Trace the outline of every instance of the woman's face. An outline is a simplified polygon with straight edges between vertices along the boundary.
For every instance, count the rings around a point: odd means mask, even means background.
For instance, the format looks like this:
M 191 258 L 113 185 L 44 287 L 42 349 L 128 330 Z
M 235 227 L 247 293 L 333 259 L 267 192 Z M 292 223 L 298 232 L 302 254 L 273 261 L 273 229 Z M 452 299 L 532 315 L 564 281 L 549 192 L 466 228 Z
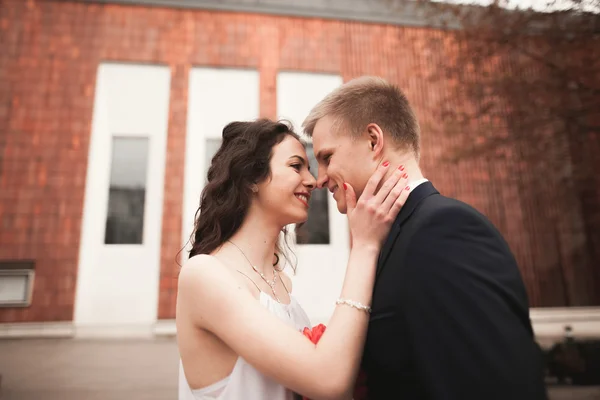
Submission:
M 257 185 L 258 189 L 256 200 L 259 206 L 268 212 L 277 222 L 283 226 L 290 224 L 305 222 L 308 217 L 308 210 L 311 193 L 317 182 L 309 171 L 308 160 L 303 144 L 292 136 L 287 135 L 282 141 L 273 147 L 270 165 L 271 177 Z

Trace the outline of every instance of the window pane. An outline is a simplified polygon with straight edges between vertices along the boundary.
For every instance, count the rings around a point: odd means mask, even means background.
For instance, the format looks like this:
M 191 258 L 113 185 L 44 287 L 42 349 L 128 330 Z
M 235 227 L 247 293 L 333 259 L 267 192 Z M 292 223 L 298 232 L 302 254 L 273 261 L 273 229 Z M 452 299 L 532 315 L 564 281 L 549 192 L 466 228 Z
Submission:
M 222 140 L 219 138 L 210 138 L 206 140 L 205 153 L 205 184 L 207 181 L 207 176 L 208 170 L 211 164 L 212 159 L 220 147 Z
M 330 244 L 328 207 L 328 193 L 326 189 L 319 189 L 313 191 L 310 199 L 308 219 L 306 223 L 297 227 L 296 232 L 296 240 L 298 244 Z M 312 173 L 316 179 L 318 165 L 314 155 L 313 148 L 311 143 L 306 143 L 305 146 L 309 161 L 310 168 Z
M 108 209 L 106 224 L 105 239 L 105 244 L 142 244 L 143 240 L 144 208 L 145 204 L 146 181 L 149 143 L 149 138 L 113 137 Z
M 4 275 L 0 274 L 0 304 L 20 303 L 28 301 L 27 300 L 29 278 L 29 274 L 17 275 L 18 274 Z

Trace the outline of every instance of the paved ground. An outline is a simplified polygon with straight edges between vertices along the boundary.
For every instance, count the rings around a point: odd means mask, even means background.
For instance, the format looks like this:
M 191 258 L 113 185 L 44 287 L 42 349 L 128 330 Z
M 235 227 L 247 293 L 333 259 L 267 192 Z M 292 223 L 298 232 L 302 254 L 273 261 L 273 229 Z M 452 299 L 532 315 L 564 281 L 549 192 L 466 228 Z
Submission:
M 63 340 L 55 339 L 37 340 L 0 340 L 0 374 L 2 378 L 0 385 L 0 399 L 9 400 L 177 400 L 177 387 L 178 355 L 174 339 L 144 340 Z M 584 388 L 563 388 L 551 388 L 551 400 L 593 400 L 600 399 L 600 387 Z
M 85 340 L 0 340 L 0 373 L 2 377 L 0 396 L 1 400 L 138 400 L 175 400 L 177 396 L 178 355 L 175 340 L 97 341 Z

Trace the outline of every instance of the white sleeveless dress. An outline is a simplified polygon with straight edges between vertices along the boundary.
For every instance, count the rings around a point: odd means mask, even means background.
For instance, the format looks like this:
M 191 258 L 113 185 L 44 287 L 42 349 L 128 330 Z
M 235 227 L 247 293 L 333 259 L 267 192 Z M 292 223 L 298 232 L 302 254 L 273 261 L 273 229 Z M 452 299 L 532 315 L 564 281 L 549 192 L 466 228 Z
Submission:
M 189 386 L 185 377 L 181 360 L 179 368 L 179 400 L 293 400 L 295 394 L 270 378 L 262 374 L 240 356 L 235 364 L 231 374 L 227 377 L 213 384 L 203 388 L 192 390 Z M 294 297 L 290 294 L 290 304 L 279 303 L 261 290 L 259 302 L 276 316 L 300 331 L 307 327 L 311 327 L 309 318 Z

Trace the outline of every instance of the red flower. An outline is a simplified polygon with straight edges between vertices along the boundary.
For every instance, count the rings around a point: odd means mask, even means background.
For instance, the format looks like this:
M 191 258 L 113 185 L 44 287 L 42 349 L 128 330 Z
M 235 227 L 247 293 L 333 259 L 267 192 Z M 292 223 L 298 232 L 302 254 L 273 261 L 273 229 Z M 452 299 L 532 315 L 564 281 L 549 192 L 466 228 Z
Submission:
M 360 370 L 356 383 L 353 394 L 353 400 L 367 400 L 366 373 L 362 370 Z M 317 344 L 326 329 L 326 325 L 320 324 L 312 328 L 305 327 L 302 332 L 312 343 Z M 302 397 L 303 400 L 311 400 L 306 397 Z
M 323 334 L 326 328 L 326 326 L 322 324 L 320 324 L 310 329 L 307 327 L 304 328 L 303 333 L 312 343 L 317 344 L 317 343 Z

